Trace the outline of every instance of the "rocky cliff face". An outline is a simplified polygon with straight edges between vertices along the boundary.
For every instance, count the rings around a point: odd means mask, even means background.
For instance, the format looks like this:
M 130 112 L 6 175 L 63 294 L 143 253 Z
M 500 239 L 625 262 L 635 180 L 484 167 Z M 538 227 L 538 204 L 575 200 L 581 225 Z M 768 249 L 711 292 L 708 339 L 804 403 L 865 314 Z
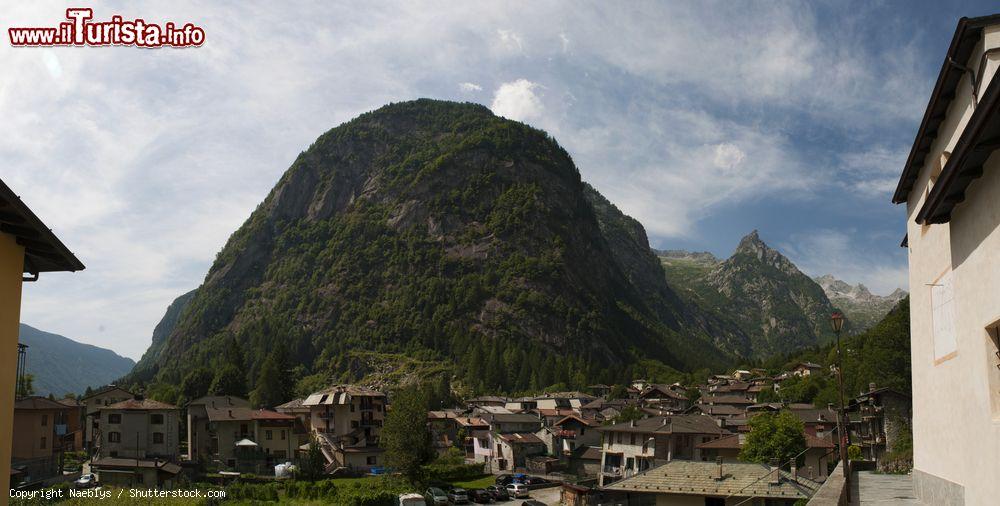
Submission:
M 718 320 L 725 321 L 742 333 L 726 336 L 731 344 L 727 347 L 746 357 L 762 358 L 822 343 L 830 336 L 826 322 L 834 309 L 822 288 L 797 268 L 791 261 L 762 241 L 756 230 L 742 239 L 732 256 L 723 261 L 712 261 L 710 255 L 672 251 L 660 256 L 670 284 L 682 294 L 684 299 L 710 313 Z
M 686 305 L 666 284 L 641 227 L 584 184 L 567 153 L 543 132 L 497 117 L 480 105 L 421 100 L 383 107 L 326 132 L 295 161 L 266 198 L 220 252 L 202 284 L 162 330 L 134 372 L 137 378 L 178 382 L 190 368 L 212 364 L 228 347 L 236 346 L 244 356 L 249 384 L 270 348 L 281 345 L 309 373 L 339 374 L 346 367 L 344 357 L 353 350 L 397 353 L 454 364 L 459 374 L 479 361 L 530 366 L 525 373 L 498 366 L 484 388 L 522 389 L 552 381 L 569 382 L 574 371 L 611 376 L 641 355 L 680 368 L 720 365 L 731 357 L 713 345 L 714 318 Z
M 905 291 L 898 288 L 886 296 L 880 296 L 872 293 L 863 284 L 851 285 L 834 277 L 833 275 L 828 274 L 814 279 L 823 289 L 833 304 L 843 311 L 849 321 L 853 322 L 852 330 L 856 332 L 862 331 L 874 326 L 895 306 L 909 294 Z

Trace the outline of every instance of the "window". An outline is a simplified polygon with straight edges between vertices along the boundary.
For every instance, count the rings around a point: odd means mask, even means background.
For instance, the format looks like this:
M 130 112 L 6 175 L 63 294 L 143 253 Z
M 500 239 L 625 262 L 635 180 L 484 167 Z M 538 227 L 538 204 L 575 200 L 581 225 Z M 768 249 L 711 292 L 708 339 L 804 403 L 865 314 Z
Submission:
M 354 403 L 351 403 L 350 406 L 350 412 L 355 412 L 355 407 Z
M 994 418 L 1000 417 L 1000 319 L 986 328 L 987 340 L 987 360 L 989 365 L 987 369 L 991 408 Z
M 241 424 L 240 427 L 240 431 L 241 435 L 245 435 L 244 436 L 248 434 L 248 425 L 246 424 Z
M 154 432 L 153 435 L 153 443 L 156 444 L 163 444 L 164 442 L 164 434 L 160 432 Z
M 281 440 L 286 440 L 286 430 L 282 429 L 280 432 Z
M 162 425 L 164 422 L 164 415 L 162 414 L 152 414 L 151 417 L 151 424 L 158 425 Z
M 42 414 L 41 421 L 41 426 L 47 426 L 48 424 L 48 415 L 46 414 Z
M 40 449 L 44 449 L 43 450 L 47 448 L 47 438 L 43 436 L 43 437 L 40 438 Z
M 936 364 L 954 357 L 957 352 L 957 344 L 954 323 L 954 308 L 953 304 L 954 292 L 952 273 L 950 269 L 931 285 L 932 320 L 934 347 L 934 359 Z
M 630 440 L 629 444 L 631 445 L 635 445 L 636 444 L 636 440 L 635 435 L 633 432 L 631 435 L 630 433 Z
M 377 456 L 368 456 L 366 460 L 367 465 L 372 466 L 377 465 Z
M 121 414 L 109 414 L 108 417 L 108 423 L 111 424 L 120 424 L 121 422 Z
M 113 443 L 117 443 L 121 441 L 121 433 L 119 432 L 109 432 L 108 435 L 108 441 Z
M 273 439 L 273 435 L 272 430 L 266 430 L 265 433 L 265 439 L 267 440 L 271 440 Z
M 617 444 L 622 444 L 622 440 L 623 436 L 621 432 L 617 433 L 616 434 L 616 440 Z

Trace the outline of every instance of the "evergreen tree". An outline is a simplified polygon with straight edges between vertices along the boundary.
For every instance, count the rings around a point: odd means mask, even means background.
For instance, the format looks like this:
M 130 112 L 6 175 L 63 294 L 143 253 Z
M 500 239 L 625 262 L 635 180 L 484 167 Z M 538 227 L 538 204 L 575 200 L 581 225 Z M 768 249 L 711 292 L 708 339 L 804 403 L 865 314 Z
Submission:
M 250 399 L 252 405 L 259 408 L 276 406 L 289 400 L 291 396 L 292 385 L 290 377 L 285 369 L 286 365 L 285 354 L 281 346 L 276 346 L 262 365 Z
M 401 472 L 414 484 L 421 480 L 421 467 L 433 459 L 434 453 L 431 443 L 431 435 L 427 422 L 428 402 L 423 390 L 415 385 L 398 390 L 394 397 L 390 409 L 387 414 L 381 434 L 381 442 L 385 450 L 388 465 Z
M 193 400 L 206 395 L 211 387 L 214 376 L 211 370 L 206 367 L 199 367 L 189 372 L 182 381 L 180 386 L 181 392 L 188 400 Z
M 225 364 L 217 370 L 209 390 L 210 395 L 229 395 L 242 397 L 246 395 L 246 384 L 243 372 L 235 366 L 231 364 Z

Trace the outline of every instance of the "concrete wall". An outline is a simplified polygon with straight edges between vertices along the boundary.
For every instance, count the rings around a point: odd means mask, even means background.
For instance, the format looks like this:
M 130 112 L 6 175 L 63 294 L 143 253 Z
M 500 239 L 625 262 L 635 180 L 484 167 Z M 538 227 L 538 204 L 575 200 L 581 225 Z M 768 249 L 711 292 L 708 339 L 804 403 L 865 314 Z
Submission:
M 18 332 L 20 309 L 24 251 L 23 247 L 17 244 L 13 236 L 0 233 L 0 302 L 0 340 L 0 492 L 0 505 L 7 505 L 8 497 L 12 445 L 13 411 L 16 376 Z
M 936 504 L 994 504 L 1000 493 L 1000 403 L 998 391 L 1000 384 L 994 351 L 986 333 L 986 327 L 1000 319 L 1000 204 L 1000 156 L 994 153 L 984 167 L 984 176 L 970 185 L 965 202 L 955 207 L 950 224 L 921 226 L 913 221 L 926 197 L 934 171 L 939 170 L 941 153 L 952 150 L 973 111 L 971 89 L 965 76 L 961 84 L 908 201 L 907 229 L 909 242 L 911 309 L 911 360 L 913 375 L 914 482 L 917 494 L 923 493 Z M 943 355 L 935 352 L 932 311 L 931 286 L 950 270 L 952 274 L 955 342 L 954 352 Z M 1000 27 L 985 30 L 985 47 L 1000 47 Z M 997 56 L 989 60 L 982 87 L 988 84 L 997 66 Z M 977 69 L 984 45 L 982 41 L 966 65 Z

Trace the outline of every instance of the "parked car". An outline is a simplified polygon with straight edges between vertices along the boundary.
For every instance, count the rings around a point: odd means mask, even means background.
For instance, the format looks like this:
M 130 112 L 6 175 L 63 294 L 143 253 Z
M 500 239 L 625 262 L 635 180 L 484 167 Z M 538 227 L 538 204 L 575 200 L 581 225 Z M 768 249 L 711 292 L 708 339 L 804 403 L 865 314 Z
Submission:
M 431 487 L 425 491 L 424 496 L 429 505 L 437 506 L 446 505 L 450 502 L 448 496 L 441 488 Z
M 506 490 L 511 498 L 520 498 L 529 497 L 530 492 L 528 486 L 524 484 L 520 483 L 511 483 L 506 486 Z
M 469 491 L 469 497 L 472 502 L 480 504 L 492 503 L 494 500 L 493 496 L 489 492 L 484 489 L 474 489 Z
M 469 504 L 469 498 L 467 493 L 465 489 L 459 488 L 455 488 L 448 492 L 448 499 L 451 504 Z
M 89 488 L 93 487 L 97 485 L 97 477 L 93 474 L 82 474 L 78 479 L 74 481 L 74 486 L 77 488 Z
M 527 500 L 522 503 L 522 506 L 547 506 L 546 504 L 540 501 L 534 500 Z
M 496 477 L 495 481 L 496 485 L 503 487 L 507 487 L 506 486 L 514 481 L 514 476 L 510 474 L 501 474 Z
M 494 500 L 499 501 L 506 501 L 510 499 L 510 496 L 505 487 L 497 485 L 493 485 L 486 488 L 487 491 L 493 496 Z
M 532 477 L 534 476 L 525 478 L 525 483 L 528 485 L 538 485 L 548 483 L 551 481 L 544 478 L 538 477 Z

